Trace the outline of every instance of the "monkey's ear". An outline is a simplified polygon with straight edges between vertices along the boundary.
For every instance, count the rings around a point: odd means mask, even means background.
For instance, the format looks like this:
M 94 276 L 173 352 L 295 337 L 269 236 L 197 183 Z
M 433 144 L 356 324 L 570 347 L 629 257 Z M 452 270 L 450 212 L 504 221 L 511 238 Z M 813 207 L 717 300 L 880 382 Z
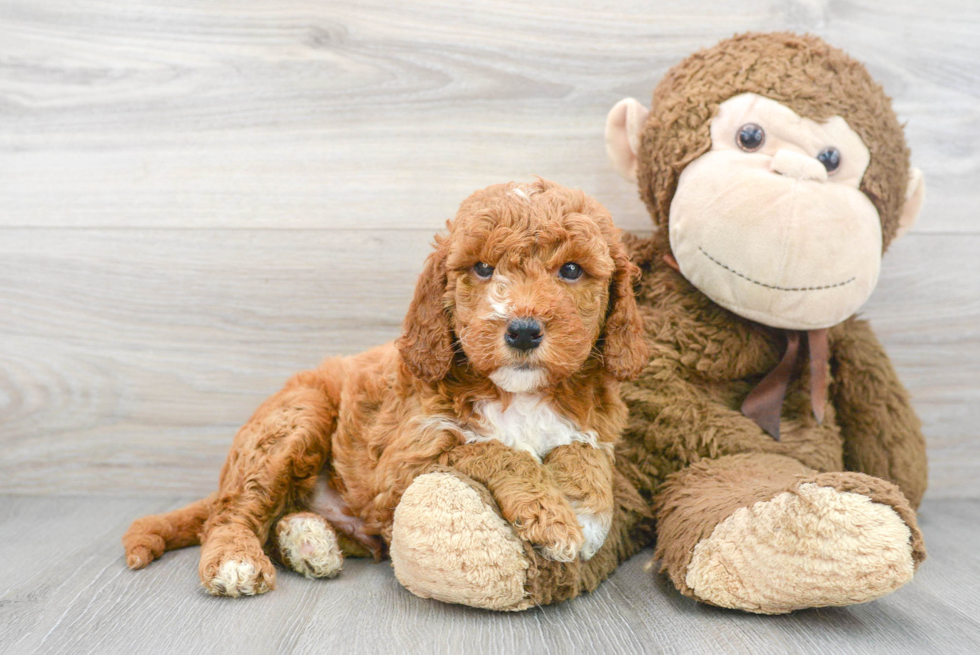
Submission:
M 446 262 L 448 242 L 437 242 L 437 249 L 428 257 L 423 271 L 418 278 L 414 296 L 404 322 L 404 333 L 396 340 L 396 345 L 409 370 L 418 378 L 430 382 L 440 380 L 448 373 L 453 357 L 452 331 L 450 326 L 448 310 L 445 306 L 444 300 L 447 285 Z
M 897 239 L 907 233 L 916 222 L 924 202 L 925 194 L 925 180 L 921 171 L 916 168 L 910 168 L 909 177 L 905 200 L 899 220 L 899 226 L 894 238 Z
M 628 181 L 637 182 L 638 166 L 638 154 L 640 146 L 640 140 L 649 112 L 643 105 L 633 98 L 625 98 L 617 103 L 608 113 L 605 134 L 607 154 L 615 170 Z

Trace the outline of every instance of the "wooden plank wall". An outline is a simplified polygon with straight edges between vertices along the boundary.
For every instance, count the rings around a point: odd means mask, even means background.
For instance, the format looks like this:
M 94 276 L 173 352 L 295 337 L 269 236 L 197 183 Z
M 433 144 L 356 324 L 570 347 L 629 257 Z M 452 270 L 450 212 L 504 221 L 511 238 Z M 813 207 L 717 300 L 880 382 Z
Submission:
M 926 173 L 930 191 L 920 225 L 888 253 L 878 291 L 866 308 L 912 392 L 929 438 L 933 497 L 980 497 L 980 230 L 975 219 L 980 195 L 980 3 L 961 1 L 682 0 L 608 3 L 444 2 L 325 2 L 309 0 L 0 0 L 0 493 L 145 495 L 202 493 L 212 488 L 235 428 L 290 374 L 332 353 L 351 353 L 395 337 L 430 239 L 468 193 L 488 184 L 537 174 L 585 189 L 603 202 L 625 229 L 648 231 L 651 225 L 633 187 L 618 178 L 606 162 L 602 134 L 608 107 L 628 94 L 646 101 L 659 77 L 684 55 L 739 31 L 785 29 L 816 32 L 864 61 L 894 98 L 918 166 Z

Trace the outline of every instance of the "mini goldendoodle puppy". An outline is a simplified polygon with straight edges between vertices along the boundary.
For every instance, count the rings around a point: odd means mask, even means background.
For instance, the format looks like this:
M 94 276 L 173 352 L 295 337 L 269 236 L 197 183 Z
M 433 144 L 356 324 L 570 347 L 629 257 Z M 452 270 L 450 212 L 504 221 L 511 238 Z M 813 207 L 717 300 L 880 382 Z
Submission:
M 647 360 L 642 325 L 631 288 L 636 272 L 606 209 L 585 194 L 540 179 L 536 183 L 494 185 L 464 200 L 446 236 L 438 236 L 417 285 L 400 339 L 356 356 L 328 359 L 316 370 L 300 373 L 260 407 L 235 438 L 215 493 L 180 510 L 136 520 L 123 538 L 129 567 L 140 569 L 168 550 L 201 543 L 200 577 L 211 594 L 233 596 L 263 593 L 274 587 L 275 574 L 270 555 L 308 577 L 332 577 L 341 569 L 344 554 L 381 553 L 382 541 L 390 542 L 394 509 L 413 478 L 436 467 L 452 467 L 487 487 L 518 534 L 549 558 L 562 561 L 591 557 L 604 541 L 612 516 L 612 450 L 628 414 L 619 396 L 619 381 L 636 377 Z

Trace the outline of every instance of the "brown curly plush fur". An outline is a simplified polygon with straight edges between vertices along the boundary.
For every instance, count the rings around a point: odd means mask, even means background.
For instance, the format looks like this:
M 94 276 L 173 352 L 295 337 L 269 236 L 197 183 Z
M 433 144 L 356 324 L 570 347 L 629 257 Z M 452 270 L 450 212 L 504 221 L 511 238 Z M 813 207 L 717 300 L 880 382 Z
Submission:
M 670 206 L 681 170 L 710 147 L 709 123 L 721 101 L 748 91 L 779 101 L 802 116 L 818 120 L 839 114 L 862 137 L 872 156 L 860 187 L 880 212 L 886 246 L 894 236 L 904 200 L 909 166 L 904 136 L 887 97 L 861 64 L 815 37 L 780 33 L 741 35 L 695 54 L 673 68 L 656 89 L 639 154 L 639 191 L 659 229 L 653 238 L 627 241 L 642 274 L 637 294 L 651 356 L 638 381 L 622 387 L 631 415 L 617 452 L 617 511 L 606 545 L 589 563 L 557 566 L 528 549 L 527 592 L 534 603 L 558 602 L 593 588 L 624 559 L 656 540 L 661 567 L 684 595 L 696 596 L 685 580 L 694 547 L 735 511 L 811 485 L 865 497 L 894 511 L 911 533 L 908 549 L 915 566 L 926 556 L 914 511 L 925 492 L 927 475 L 925 445 L 918 420 L 888 358 L 866 322 L 853 317 L 829 331 L 828 405 L 821 425 L 812 416 L 807 367 L 791 384 L 782 407 L 781 440 L 775 441 L 739 410 L 746 395 L 778 362 L 786 346 L 782 332 L 744 319 L 716 305 L 664 262 L 670 251 L 666 230 Z M 783 612 L 794 606 L 745 607 L 751 611 Z M 855 602 L 829 596 L 823 604 Z
M 926 487 L 926 459 L 918 421 L 888 359 L 865 321 L 852 318 L 830 331 L 831 368 L 828 410 L 821 425 L 817 424 L 809 405 L 809 371 L 804 369 L 790 387 L 783 406 L 784 435 L 777 442 L 739 411 L 741 400 L 762 377 L 776 365 L 785 346 L 779 331 L 738 317 L 710 301 L 679 274 L 663 264 L 662 255 L 670 251 L 665 236 L 658 235 L 649 241 L 633 240 L 634 256 L 644 273 L 637 297 L 647 323 L 652 359 L 639 380 L 624 391 L 631 411 L 624 449 L 634 445 L 629 457 L 646 482 L 640 486 L 655 490 L 666 476 L 701 459 L 745 452 L 771 453 L 789 456 L 817 471 L 857 470 L 894 481 L 916 507 Z
M 606 210 L 583 193 L 540 180 L 530 185 L 497 185 L 474 194 L 465 202 L 428 259 L 398 341 L 352 357 L 326 360 L 318 369 L 299 374 L 257 410 L 235 438 L 216 493 L 179 511 L 137 519 L 123 538 L 129 567 L 141 569 L 165 551 L 201 542 L 200 580 L 211 593 L 232 595 L 261 593 L 274 587 L 275 573 L 268 555 L 277 553 L 275 538 L 293 534 L 287 522 L 315 520 L 315 529 L 332 529 L 374 550 L 377 537 L 390 541 L 393 512 L 408 485 L 422 472 L 446 464 L 491 489 L 502 513 L 526 542 L 572 559 L 584 540 L 570 500 L 589 513 L 613 513 L 612 449 L 626 421 L 626 408 L 619 395 L 619 380 L 635 377 L 647 358 L 632 286 L 637 273 Z M 464 443 L 487 431 L 479 404 L 490 400 L 506 407 L 513 396 L 494 385 L 488 377 L 503 366 L 538 367 L 546 377 L 540 402 L 596 440 L 596 445 L 573 442 L 553 448 L 542 462 L 493 440 Z M 535 317 L 544 328 L 542 346 L 526 353 L 505 346 L 503 336 L 512 317 Z M 556 278 L 556 270 L 571 260 L 586 272 L 572 284 Z M 477 261 L 493 263 L 501 277 L 486 282 L 473 271 Z M 500 286 L 505 286 L 512 316 L 500 314 Z M 306 512 L 318 508 L 329 524 Z

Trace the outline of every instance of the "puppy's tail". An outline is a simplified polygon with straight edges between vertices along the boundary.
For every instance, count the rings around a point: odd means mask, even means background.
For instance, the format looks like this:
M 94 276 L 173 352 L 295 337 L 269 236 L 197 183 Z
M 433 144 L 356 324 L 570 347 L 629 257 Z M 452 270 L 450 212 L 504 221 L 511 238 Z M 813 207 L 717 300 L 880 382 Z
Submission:
M 126 556 L 127 565 L 133 570 L 143 568 L 167 551 L 200 544 L 200 537 L 204 524 L 210 515 L 213 503 L 217 497 L 217 493 L 202 499 L 198 500 L 182 508 L 160 515 L 150 515 L 135 520 L 122 538 Z

